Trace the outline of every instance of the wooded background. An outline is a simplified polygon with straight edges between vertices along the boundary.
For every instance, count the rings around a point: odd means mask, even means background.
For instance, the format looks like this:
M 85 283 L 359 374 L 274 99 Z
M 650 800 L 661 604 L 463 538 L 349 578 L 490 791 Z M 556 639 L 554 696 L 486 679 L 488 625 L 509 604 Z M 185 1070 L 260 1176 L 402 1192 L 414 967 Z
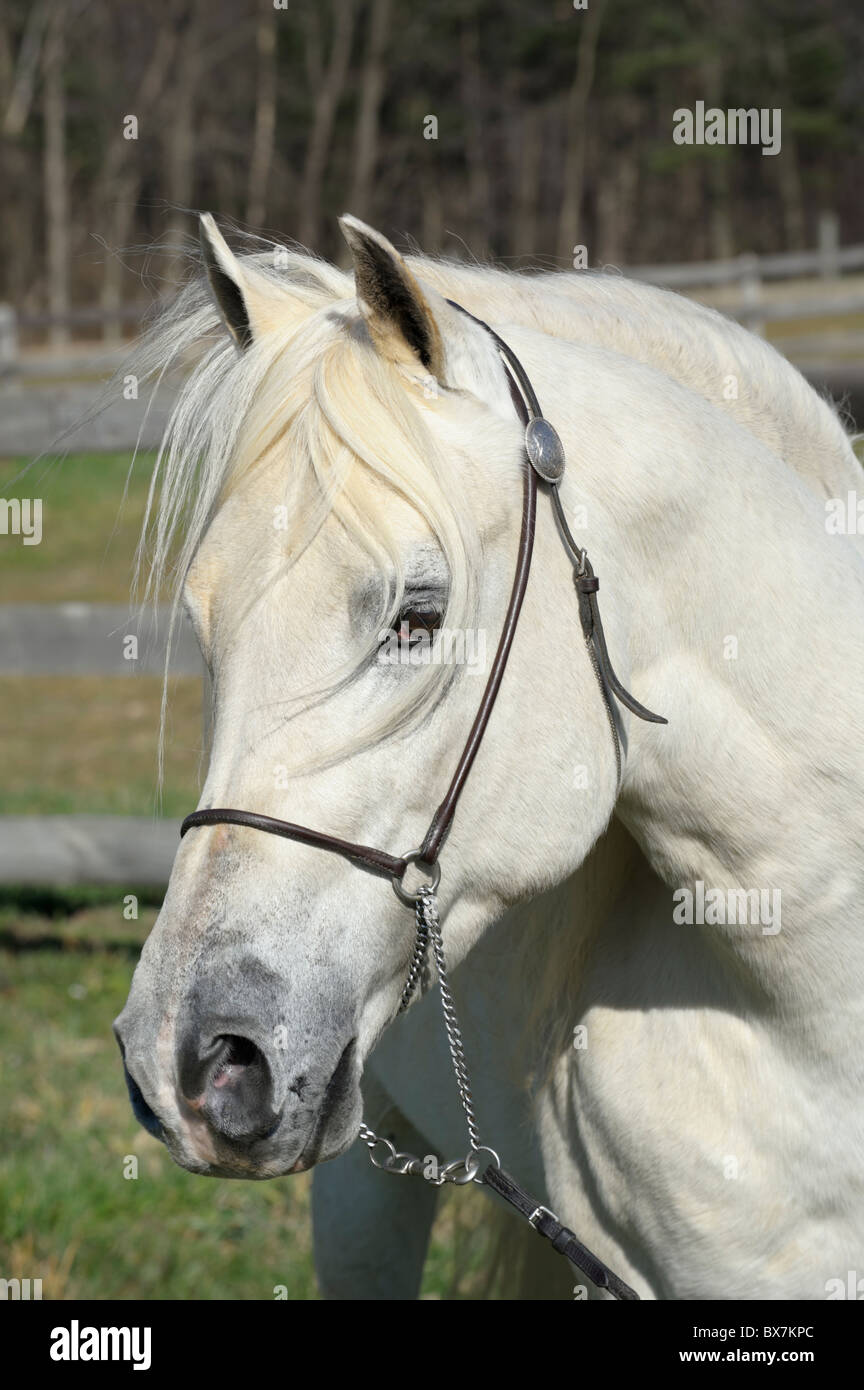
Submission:
M 93 305 L 106 312 L 168 292 L 185 267 L 182 250 L 196 235 L 189 209 L 209 208 L 243 226 L 297 240 L 332 258 L 343 254 L 334 217 L 348 209 L 400 240 L 411 237 L 425 250 L 499 259 L 510 265 L 570 265 L 575 244 L 586 244 L 591 265 L 688 260 L 802 248 L 814 244 L 820 210 L 837 212 L 843 242 L 864 241 L 861 152 L 864 141 L 864 12 L 858 0 L 595 0 L 581 10 L 561 0 L 230 0 L 0 0 L 0 297 L 24 312 L 68 313 L 70 306 Z M 714 106 L 782 109 L 782 151 L 771 158 L 755 147 L 675 145 L 672 112 L 699 100 Z M 429 140 L 429 116 L 437 119 L 437 138 Z

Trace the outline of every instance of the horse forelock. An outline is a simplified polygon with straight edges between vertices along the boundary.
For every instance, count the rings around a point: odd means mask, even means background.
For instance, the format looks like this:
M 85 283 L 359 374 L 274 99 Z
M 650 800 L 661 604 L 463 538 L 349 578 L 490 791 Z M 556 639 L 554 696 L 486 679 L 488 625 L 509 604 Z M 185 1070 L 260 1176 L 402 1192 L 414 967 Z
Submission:
M 154 463 L 136 567 L 136 592 L 145 603 L 166 596 L 171 612 L 166 671 L 187 577 L 215 515 L 234 492 L 254 485 L 260 473 L 278 479 L 285 565 L 290 566 L 330 515 L 372 560 L 381 580 L 379 627 L 390 627 L 404 592 L 403 554 L 381 493 L 389 488 L 415 510 L 445 560 L 448 577 L 447 626 L 467 628 L 474 613 L 482 540 L 470 514 L 456 460 L 437 444 L 417 397 L 398 370 L 375 351 L 355 302 L 351 276 L 298 253 L 286 253 L 275 270 L 271 256 L 240 256 L 240 261 L 272 282 L 274 298 L 291 298 L 285 325 L 267 333 L 241 353 L 225 332 L 203 277 L 192 281 L 150 330 L 130 367 L 140 380 L 160 381 L 177 366 L 184 375 Z M 421 717 L 444 692 L 453 674 L 445 664 L 429 663 L 404 699 L 394 701 L 385 716 L 362 734 L 363 746 Z M 317 699 L 344 680 L 368 658 L 368 642 L 359 644 L 322 689 L 304 692 L 302 699 Z M 237 584 L 227 601 L 249 604 L 249 587 Z M 255 563 L 238 552 L 238 567 Z

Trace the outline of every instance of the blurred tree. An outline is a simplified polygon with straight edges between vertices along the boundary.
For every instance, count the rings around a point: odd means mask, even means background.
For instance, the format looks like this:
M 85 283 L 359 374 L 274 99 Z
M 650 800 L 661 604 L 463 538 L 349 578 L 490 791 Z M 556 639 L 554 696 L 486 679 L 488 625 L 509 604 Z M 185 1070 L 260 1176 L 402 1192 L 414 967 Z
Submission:
M 356 215 L 363 218 L 369 217 L 374 187 L 374 176 L 378 159 L 380 110 L 385 82 L 385 55 L 388 42 L 392 10 L 392 0 L 372 0 L 371 13 L 368 22 L 368 35 L 360 86 L 360 98 L 353 163 L 354 167 L 348 208 Z
M 65 81 L 67 12 L 62 6 L 53 7 L 46 27 L 42 53 L 43 81 L 43 170 L 47 255 L 47 281 L 49 310 L 58 321 L 69 311 L 69 212 L 66 155 L 66 114 Z M 59 321 L 51 324 L 51 345 L 62 346 L 70 337 L 67 325 Z
M 678 0 L 589 0 L 586 9 L 566 0 L 441 0 L 432 8 L 396 0 L 157 0 L 143 7 L 97 0 L 0 0 L 0 294 L 30 309 L 99 302 L 115 314 L 123 298 L 140 292 L 127 268 L 165 294 L 185 275 L 198 207 L 300 240 L 328 257 L 344 255 L 335 219 L 346 208 L 372 219 L 386 232 L 447 254 L 504 257 L 515 264 L 571 264 L 573 245 L 585 243 L 591 264 L 689 259 L 814 245 L 820 211 L 836 209 L 844 242 L 864 240 L 860 155 L 864 123 L 864 17 L 856 0 Z M 782 148 L 775 157 L 746 146 L 674 144 L 673 113 L 701 101 L 725 108 L 781 108 Z M 141 249 L 150 242 L 163 247 L 158 263 Z M 137 138 L 126 138 L 129 115 L 137 118 Z
M 255 120 L 247 195 L 246 220 L 250 227 L 262 227 L 266 219 L 268 187 L 272 169 L 277 105 L 277 13 L 271 0 L 258 0 L 259 8 L 256 27 L 257 69 Z
M 306 10 L 307 26 L 308 79 L 311 98 L 312 124 L 308 140 L 298 216 L 298 240 L 311 248 L 316 247 L 322 210 L 322 188 L 338 108 L 344 94 L 353 37 L 356 9 L 355 0 L 330 0 L 329 5 L 316 5 Z M 322 51 L 325 41 L 322 13 L 331 23 L 329 54 L 325 64 Z

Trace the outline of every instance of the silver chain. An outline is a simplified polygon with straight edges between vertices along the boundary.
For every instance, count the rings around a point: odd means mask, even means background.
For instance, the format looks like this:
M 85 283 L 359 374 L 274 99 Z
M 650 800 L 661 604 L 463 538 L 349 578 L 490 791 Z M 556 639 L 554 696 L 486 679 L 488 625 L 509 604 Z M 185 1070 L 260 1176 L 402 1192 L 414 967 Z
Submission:
M 437 968 L 440 998 L 450 1054 L 457 1085 L 467 1124 L 471 1150 L 475 1151 L 482 1147 L 477 1127 L 462 1039 L 446 968 L 437 901 L 434 894 L 424 890 L 420 897 L 425 909 L 425 918 Z
M 418 897 L 415 906 L 416 933 L 413 953 L 405 985 L 401 997 L 398 1011 L 399 1015 L 407 1010 L 416 987 L 419 982 L 425 965 L 429 940 L 429 927 L 427 919 L 428 910 L 427 903 L 427 893 L 425 889 Z M 435 914 L 437 922 L 437 909 Z
M 443 1016 L 451 1060 L 468 1130 L 470 1148 L 466 1156 L 443 1165 L 432 1174 L 428 1174 L 423 1160 L 412 1154 L 398 1151 L 390 1140 L 378 1134 L 363 1122 L 360 1127 L 359 1136 L 369 1151 L 372 1164 L 390 1173 L 424 1176 L 438 1186 L 448 1182 L 458 1185 L 481 1180 L 477 1177 L 482 1163 L 481 1154 L 485 1152 L 496 1165 L 501 1166 L 497 1154 L 481 1142 L 475 1116 L 464 1049 L 447 971 L 436 893 L 428 884 L 418 892 L 415 902 L 416 939 L 408 976 L 401 998 L 398 1013 L 404 1012 L 422 975 L 430 942 L 435 959 Z M 375 1155 L 379 1145 L 384 1151 L 383 1157 Z

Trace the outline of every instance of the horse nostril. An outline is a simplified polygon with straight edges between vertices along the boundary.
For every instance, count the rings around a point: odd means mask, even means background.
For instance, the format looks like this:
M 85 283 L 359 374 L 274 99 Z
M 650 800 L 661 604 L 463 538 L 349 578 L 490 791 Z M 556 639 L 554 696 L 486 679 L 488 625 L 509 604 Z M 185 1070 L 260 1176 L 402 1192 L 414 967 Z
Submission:
M 235 1143 L 247 1143 L 269 1136 L 278 1125 L 279 1117 L 273 1108 L 273 1087 L 270 1066 L 263 1052 L 253 1041 L 242 1035 L 212 1031 L 205 1026 L 198 1035 L 189 1032 L 181 1042 L 178 1058 L 180 1089 L 186 1101 L 205 1121 L 212 1131 Z
M 223 1044 L 223 1050 L 210 1077 L 210 1084 L 217 1088 L 222 1088 L 236 1083 L 250 1067 L 254 1067 L 258 1064 L 265 1065 L 263 1057 L 256 1045 L 246 1038 L 232 1035 L 226 1035 L 219 1039 Z

